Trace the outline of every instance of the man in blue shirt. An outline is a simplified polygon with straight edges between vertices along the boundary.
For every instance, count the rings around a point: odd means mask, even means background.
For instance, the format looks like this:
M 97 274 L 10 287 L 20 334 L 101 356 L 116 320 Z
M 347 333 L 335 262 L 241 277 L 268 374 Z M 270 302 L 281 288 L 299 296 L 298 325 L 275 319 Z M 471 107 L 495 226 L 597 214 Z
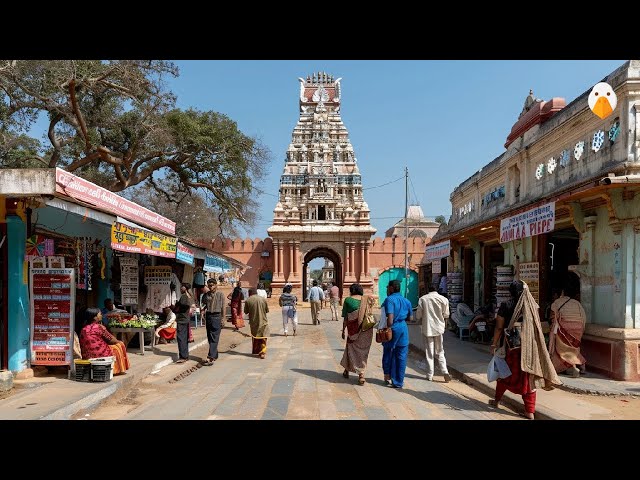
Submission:
M 395 388 L 402 388 L 405 374 L 408 352 L 409 340 L 408 329 L 406 321 L 411 319 L 412 307 L 411 302 L 400 294 L 400 282 L 397 280 L 391 280 L 387 287 L 387 297 L 381 306 L 385 309 L 387 320 L 387 326 L 392 328 L 392 340 L 383 343 L 383 355 L 382 364 L 386 382 L 388 386 Z

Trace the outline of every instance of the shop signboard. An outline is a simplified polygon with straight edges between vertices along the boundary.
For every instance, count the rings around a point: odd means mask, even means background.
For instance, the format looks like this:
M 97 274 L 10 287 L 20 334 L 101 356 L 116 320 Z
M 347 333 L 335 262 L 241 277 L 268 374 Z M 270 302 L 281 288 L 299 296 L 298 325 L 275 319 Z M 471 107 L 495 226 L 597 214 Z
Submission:
M 195 249 L 192 248 L 178 241 L 177 245 L 176 260 L 189 265 L 194 266 Z
M 207 252 L 205 256 L 205 262 L 203 270 L 207 272 L 224 273 L 230 272 L 232 270 L 231 266 L 229 262 L 217 256 Z
M 121 303 L 124 305 L 138 305 L 138 296 L 139 274 L 138 259 L 134 257 L 120 257 L 119 259 L 121 270 Z
M 500 229 L 500 243 L 505 243 L 513 240 L 517 240 L 538 235 L 545 233 L 549 233 L 554 230 L 555 222 L 555 202 L 551 202 L 501 220 Z
M 425 252 L 426 258 L 426 262 L 429 262 L 450 256 L 451 245 L 449 240 L 446 241 L 438 243 L 433 245 L 428 245 Z
M 529 262 L 527 263 L 520 263 L 518 267 L 519 279 L 527 284 L 532 295 L 537 303 L 539 304 L 539 262 Z
M 30 276 L 31 365 L 71 365 L 73 358 L 74 311 L 75 301 L 75 271 L 71 268 L 31 268 Z
M 133 253 L 137 253 L 170 258 L 176 258 L 176 250 L 177 238 L 168 236 L 154 232 L 124 224 L 116 221 L 111 228 L 111 247 L 115 250 Z
M 148 209 L 126 199 L 106 189 L 56 167 L 56 192 L 77 199 L 143 225 L 172 235 L 175 234 L 175 222 L 168 219 Z
M 172 271 L 172 266 L 146 266 L 144 274 L 144 284 L 148 286 L 153 285 L 168 285 L 171 283 Z
M 441 272 L 441 261 L 439 260 L 437 260 L 432 262 L 432 274 L 440 274 Z

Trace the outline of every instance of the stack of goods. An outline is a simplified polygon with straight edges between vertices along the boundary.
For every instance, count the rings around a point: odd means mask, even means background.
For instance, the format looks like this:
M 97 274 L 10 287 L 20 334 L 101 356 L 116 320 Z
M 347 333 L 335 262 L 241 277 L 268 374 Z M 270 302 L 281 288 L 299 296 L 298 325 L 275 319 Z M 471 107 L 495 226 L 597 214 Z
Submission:
M 509 287 L 514 278 L 513 268 L 510 264 L 505 266 L 500 266 L 496 267 L 496 313 L 502 303 L 508 301 L 511 297 L 509 291 Z
M 455 312 L 457 308 L 458 303 L 462 302 L 463 287 L 463 283 L 462 272 L 452 272 L 447 274 L 447 291 L 450 309 L 450 312 Z

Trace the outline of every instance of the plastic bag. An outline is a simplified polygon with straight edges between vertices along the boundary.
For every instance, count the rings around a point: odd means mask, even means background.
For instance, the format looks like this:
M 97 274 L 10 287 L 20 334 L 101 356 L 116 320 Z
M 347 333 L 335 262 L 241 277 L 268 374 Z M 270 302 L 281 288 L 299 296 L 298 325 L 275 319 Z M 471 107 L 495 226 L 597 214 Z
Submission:
M 386 313 L 384 306 L 382 306 L 380 310 L 380 317 L 378 323 L 375 328 L 377 329 L 381 329 L 386 328 L 387 324 Z
M 495 367 L 495 361 L 496 357 L 494 356 L 493 356 L 490 361 L 488 365 L 487 372 L 487 378 L 488 382 L 493 382 L 497 380 L 499 378 L 497 369 Z
M 490 383 L 498 379 L 508 378 L 512 373 L 505 360 L 502 358 L 494 355 L 491 359 L 488 366 L 487 371 L 487 378 Z

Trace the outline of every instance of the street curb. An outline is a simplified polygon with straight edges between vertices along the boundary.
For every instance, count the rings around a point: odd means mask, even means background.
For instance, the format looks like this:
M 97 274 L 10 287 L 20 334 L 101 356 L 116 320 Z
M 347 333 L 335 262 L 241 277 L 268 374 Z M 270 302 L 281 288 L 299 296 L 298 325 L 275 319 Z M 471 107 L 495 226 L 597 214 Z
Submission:
M 77 413 L 82 410 L 90 410 L 94 409 L 107 399 L 115 394 L 125 388 L 132 388 L 149 374 L 158 371 L 164 367 L 174 362 L 178 353 L 136 374 L 132 373 L 126 376 L 120 381 L 115 383 L 107 384 L 100 390 L 78 401 L 64 407 L 56 410 L 40 418 L 44 420 L 67 420 Z M 205 339 L 189 346 L 189 352 L 208 343 Z
M 625 397 L 638 398 L 638 395 L 622 391 L 613 392 L 611 391 L 600 391 L 593 389 L 583 388 L 575 386 L 569 385 L 567 383 L 563 383 L 561 386 L 555 387 L 565 391 L 577 394 L 589 395 L 593 396 L 612 397 Z
M 479 391 L 486 394 L 491 398 L 494 398 L 495 390 L 488 382 L 477 379 L 459 369 L 447 360 L 447 367 L 451 375 L 455 378 L 475 388 Z M 536 405 L 535 414 L 535 419 L 548 420 L 570 419 L 544 406 Z M 517 397 L 507 391 L 503 396 L 501 404 L 509 407 L 517 412 L 522 412 L 524 408 L 524 403 Z M 423 353 L 422 349 L 410 343 L 410 349 L 418 353 Z

